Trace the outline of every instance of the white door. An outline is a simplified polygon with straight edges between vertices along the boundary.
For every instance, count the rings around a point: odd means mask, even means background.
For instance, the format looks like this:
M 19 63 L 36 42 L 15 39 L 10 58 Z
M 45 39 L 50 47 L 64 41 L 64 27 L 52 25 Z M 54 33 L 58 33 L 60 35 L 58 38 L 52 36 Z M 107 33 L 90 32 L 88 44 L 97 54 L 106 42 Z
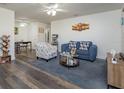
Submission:
M 45 42 L 45 30 L 41 25 L 38 30 L 38 42 Z

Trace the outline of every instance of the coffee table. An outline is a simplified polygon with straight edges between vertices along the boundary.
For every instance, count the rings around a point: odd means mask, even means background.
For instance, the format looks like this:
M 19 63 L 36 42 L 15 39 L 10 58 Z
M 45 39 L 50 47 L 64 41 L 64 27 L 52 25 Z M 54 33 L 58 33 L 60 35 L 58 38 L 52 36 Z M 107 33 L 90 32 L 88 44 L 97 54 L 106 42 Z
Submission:
M 74 58 L 78 56 L 79 55 L 71 55 L 68 53 L 63 53 L 65 54 L 61 53 L 60 56 L 59 60 L 60 58 L 60 63 L 59 61 L 60 64 L 69 68 L 70 67 L 75 67 L 79 66 L 79 59 Z

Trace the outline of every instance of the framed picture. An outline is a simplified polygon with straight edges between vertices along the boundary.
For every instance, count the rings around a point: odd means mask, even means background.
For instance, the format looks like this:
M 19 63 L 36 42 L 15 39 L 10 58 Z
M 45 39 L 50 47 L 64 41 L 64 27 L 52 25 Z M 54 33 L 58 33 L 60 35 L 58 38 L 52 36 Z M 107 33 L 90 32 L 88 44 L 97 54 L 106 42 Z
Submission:
M 39 28 L 38 34 L 39 33 L 44 33 L 44 28 L 40 27 Z
M 15 35 L 18 35 L 18 27 L 15 27 L 14 30 Z

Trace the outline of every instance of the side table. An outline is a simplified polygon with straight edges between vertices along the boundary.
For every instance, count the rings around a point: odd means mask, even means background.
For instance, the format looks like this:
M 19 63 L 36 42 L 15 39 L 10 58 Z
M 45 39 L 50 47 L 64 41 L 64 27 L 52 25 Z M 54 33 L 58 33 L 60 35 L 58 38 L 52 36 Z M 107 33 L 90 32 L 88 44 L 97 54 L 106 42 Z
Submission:
M 119 88 L 124 88 L 124 60 L 121 60 L 119 54 L 116 54 L 117 63 L 115 64 L 112 63 L 112 54 L 108 53 L 107 54 L 107 81 L 108 87 L 111 86 L 113 86 Z

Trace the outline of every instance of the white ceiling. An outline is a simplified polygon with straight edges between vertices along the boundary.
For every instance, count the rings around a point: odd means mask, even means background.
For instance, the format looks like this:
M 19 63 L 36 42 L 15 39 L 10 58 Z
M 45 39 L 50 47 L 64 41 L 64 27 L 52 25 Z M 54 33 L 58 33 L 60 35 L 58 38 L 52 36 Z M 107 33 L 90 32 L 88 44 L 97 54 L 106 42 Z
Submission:
M 51 21 L 63 19 L 73 17 L 85 15 L 90 14 L 101 12 L 113 10 L 122 8 L 123 4 L 121 3 L 59 3 L 59 8 L 66 10 L 68 12 L 57 12 L 57 15 L 55 16 L 50 16 L 43 12 L 39 12 L 43 9 L 43 5 L 47 5 L 43 3 L 42 4 L 38 3 L 12 3 L 11 4 L 5 3 L 7 4 L 2 3 L 1 2 L 0 7 L 3 7 L 9 9 L 14 10 L 16 15 L 16 19 L 23 19 L 32 20 L 39 21 L 45 23 L 50 23 Z

